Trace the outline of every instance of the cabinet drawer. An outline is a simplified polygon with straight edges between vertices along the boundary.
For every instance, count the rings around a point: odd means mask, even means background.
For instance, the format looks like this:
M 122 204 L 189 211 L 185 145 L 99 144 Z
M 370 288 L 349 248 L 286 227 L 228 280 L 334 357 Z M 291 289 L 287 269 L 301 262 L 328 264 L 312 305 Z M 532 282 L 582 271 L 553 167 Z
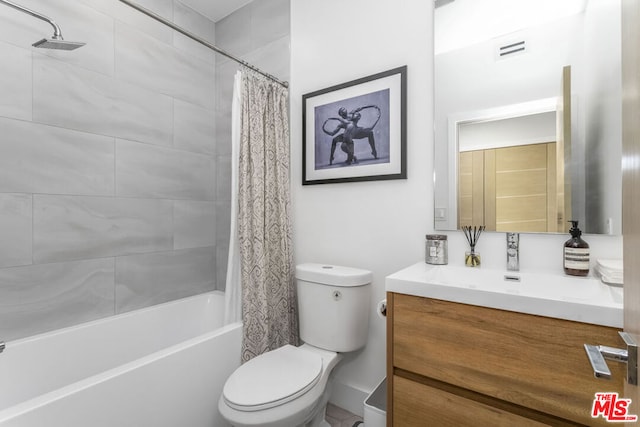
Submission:
M 394 375 L 393 382 L 394 386 L 393 403 L 393 426 L 412 427 L 437 426 L 442 427 L 450 426 L 455 427 L 466 426 L 517 427 L 539 427 L 548 425 L 490 406 L 435 388 Z
M 587 324 L 425 298 L 394 294 L 392 300 L 392 363 L 394 368 L 398 368 L 558 417 L 588 425 L 607 425 L 603 419 L 592 420 L 590 413 L 595 393 L 606 391 L 622 393 L 625 370 L 625 364 L 608 362 L 613 375 L 611 380 L 595 379 L 583 347 L 584 342 L 617 347 L 623 345 L 615 328 Z

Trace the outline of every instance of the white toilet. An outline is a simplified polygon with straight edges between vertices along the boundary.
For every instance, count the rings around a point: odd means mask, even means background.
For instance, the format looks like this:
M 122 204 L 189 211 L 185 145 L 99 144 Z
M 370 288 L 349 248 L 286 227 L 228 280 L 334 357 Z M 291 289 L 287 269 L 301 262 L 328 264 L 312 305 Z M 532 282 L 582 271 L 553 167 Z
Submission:
M 354 268 L 317 264 L 301 264 L 296 267 L 300 336 L 304 344 L 299 347 L 287 345 L 254 358 L 238 368 L 226 381 L 219 403 L 220 414 L 232 425 L 237 427 L 254 426 L 268 427 L 329 426 L 324 419 L 326 405 L 329 399 L 329 376 L 342 357 L 340 353 L 354 351 L 363 347 L 367 341 L 370 303 L 371 272 Z

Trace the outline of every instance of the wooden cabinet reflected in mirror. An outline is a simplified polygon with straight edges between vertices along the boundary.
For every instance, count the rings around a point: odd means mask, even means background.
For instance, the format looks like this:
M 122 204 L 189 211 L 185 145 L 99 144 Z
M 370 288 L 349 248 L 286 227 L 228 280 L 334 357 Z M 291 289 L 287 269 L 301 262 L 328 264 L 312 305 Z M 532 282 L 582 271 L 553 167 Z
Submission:
M 487 231 L 544 232 L 559 232 L 558 227 L 564 227 L 564 213 L 558 210 L 558 200 L 564 198 L 563 194 L 559 194 L 556 182 L 556 142 L 462 152 L 459 155 L 459 226 L 484 224 Z
M 568 221 L 572 219 L 571 184 L 571 140 L 571 68 L 567 66 L 562 69 L 562 94 L 558 94 L 556 111 L 527 114 L 521 112 L 510 118 L 455 123 L 459 151 L 457 164 L 458 226 L 483 224 L 487 231 L 512 232 L 568 232 Z

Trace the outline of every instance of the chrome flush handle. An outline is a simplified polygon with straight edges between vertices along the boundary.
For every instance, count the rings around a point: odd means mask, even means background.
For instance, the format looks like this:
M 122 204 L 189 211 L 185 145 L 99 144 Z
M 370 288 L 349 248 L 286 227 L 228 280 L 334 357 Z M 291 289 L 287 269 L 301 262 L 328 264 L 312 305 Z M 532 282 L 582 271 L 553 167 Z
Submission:
M 625 332 L 619 332 L 619 334 L 626 344 L 626 349 L 622 349 L 605 346 L 600 346 L 584 344 L 584 347 L 594 372 L 595 377 L 610 379 L 611 373 L 605 359 L 627 363 L 627 382 L 632 385 L 638 385 L 637 369 L 638 355 L 638 347 L 636 342 L 632 336 Z

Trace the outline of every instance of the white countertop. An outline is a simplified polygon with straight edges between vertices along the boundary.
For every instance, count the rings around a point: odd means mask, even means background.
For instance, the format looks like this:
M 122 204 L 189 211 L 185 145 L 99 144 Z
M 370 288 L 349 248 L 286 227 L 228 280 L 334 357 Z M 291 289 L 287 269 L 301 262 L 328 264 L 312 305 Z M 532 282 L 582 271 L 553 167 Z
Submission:
M 386 277 L 386 291 L 512 311 L 607 326 L 623 328 L 623 291 L 621 287 L 612 287 L 593 277 L 575 277 L 562 274 L 526 273 L 448 265 L 437 266 L 419 262 Z M 521 281 L 508 281 L 504 276 L 517 276 Z

